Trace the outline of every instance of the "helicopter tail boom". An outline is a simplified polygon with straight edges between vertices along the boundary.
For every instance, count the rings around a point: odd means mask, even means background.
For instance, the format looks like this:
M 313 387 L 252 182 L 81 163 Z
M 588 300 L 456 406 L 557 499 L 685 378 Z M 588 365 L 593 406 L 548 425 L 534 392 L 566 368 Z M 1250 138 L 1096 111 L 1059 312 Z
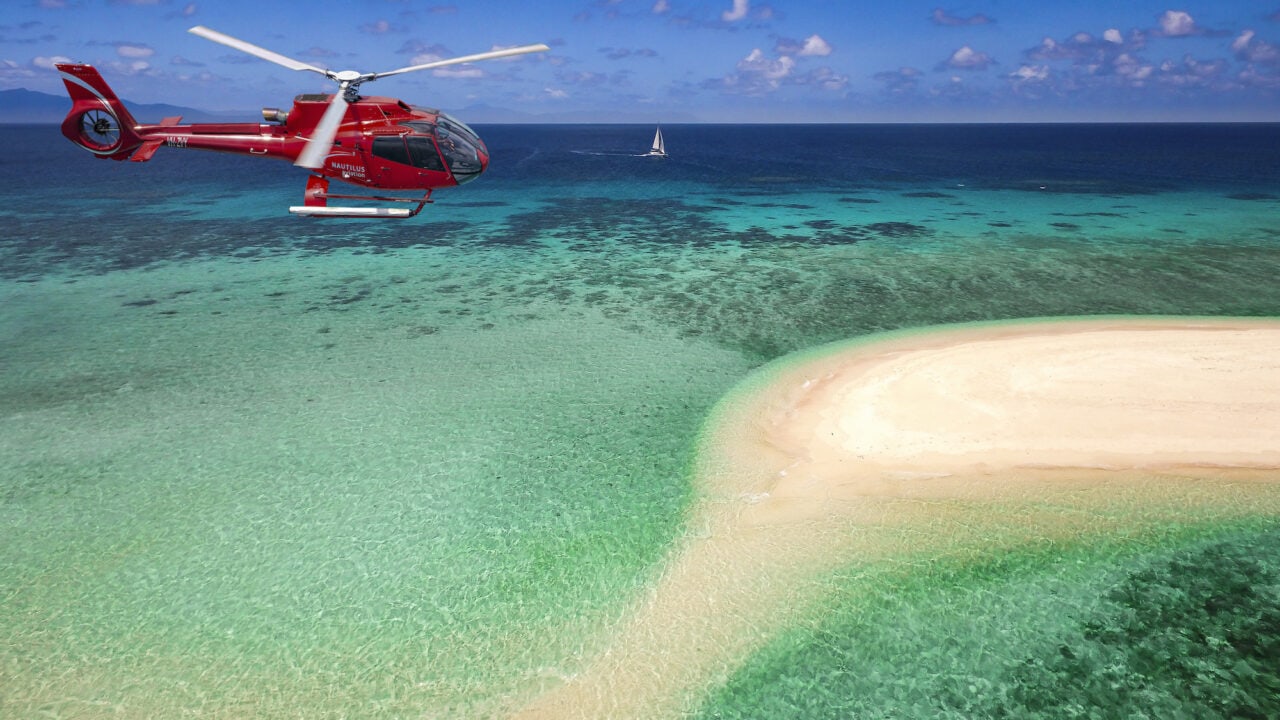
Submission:
M 138 123 L 92 65 L 67 63 L 56 65 L 73 104 L 61 127 L 63 135 L 76 144 L 101 158 L 125 160 L 145 142 L 138 132 Z

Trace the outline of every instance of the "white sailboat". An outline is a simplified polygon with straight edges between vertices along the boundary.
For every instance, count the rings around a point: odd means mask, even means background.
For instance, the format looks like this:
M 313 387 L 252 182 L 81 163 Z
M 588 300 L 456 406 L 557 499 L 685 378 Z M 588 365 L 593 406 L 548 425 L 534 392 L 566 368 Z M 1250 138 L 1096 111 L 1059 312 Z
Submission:
M 660 126 L 656 130 L 651 150 L 643 156 L 648 157 L 666 157 L 665 145 Z

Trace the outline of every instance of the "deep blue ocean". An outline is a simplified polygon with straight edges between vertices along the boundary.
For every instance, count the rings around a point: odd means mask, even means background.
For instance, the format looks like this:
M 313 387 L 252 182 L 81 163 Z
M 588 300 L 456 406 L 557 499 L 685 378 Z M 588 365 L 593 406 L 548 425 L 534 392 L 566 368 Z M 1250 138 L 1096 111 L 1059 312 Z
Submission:
M 699 434 L 717 402 L 765 363 L 836 340 L 941 323 L 1102 314 L 1280 316 L 1280 124 L 1165 125 L 664 125 L 668 158 L 646 158 L 652 125 L 477 125 L 493 156 L 484 177 L 440 192 L 417 219 L 379 221 L 296 218 L 307 175 L 283 162 L 162 148 L 149 163 L 98 161 L 47 126 L 6 126 L 9 149 L 0 159 L 0 566 L 0 717 L 501 717 L 586 668 L 660 575 L 673 547 L 702 531 L 690 523 L 700 493 L 691 480 Z M 1280 531 L 1272 518 L 1136 517 L 1123 531 L 897 567 L 870 590 L 856 568 L 829 578 L 833 602 L 785 630 L 761 629 L 749 660 L 722 668 L 679 712 L 706 717 L 1053 717 L 1052 707 L 1078 707 L 1082 716 L 1129 716 L 1150 710 L 1201 717 L 1268 716 L 1275 682 Z M 1261 656 L 1241 644 L 1181 646 L 1156 630 L 1183 621 L 1184 637 L 1260 637 Z M 1238 613 L 1205 616 L 1203 594 L 1221 585 Z M 1167 676 L 1142 663 L 1163 653 L 1196 659 Z M 1156 623 L 1126 601 L 1148 596 L 1167 613 Z
M 532 243 L 554 224 L 587 229 L 594 223 L 623 223 L 639 242 L 660 244 L 805 242 L 850 244 L 900 234 L 934 238 L 947 233 L 1082 241 L 1122 235 L 1157 246 L 1192 232 L 1181 219 L 1214 216 L 1220 237 L 1200 236 L 1199 241 L 1227 243 L 1275 230 L 1262 222 L 1251 228 L 1247 220 L 1274 210 L 1280 191 L 1280 124 L 1174 125 L 686 125 L 665 128 L 672 156 L 662 160 L 630 156 L 644 151 L 651 128 L 636 126 L 515 125 L 478 127 L 494 158 L 481 183 L 437 193 L 437 205 L 410 224 L 301 223 L 283 211 L 300 200 L 306 174 L 284 163 L 165 148 L 149 163 L 98 161 L 61 138 L 54 126 L 8 126 L 14 149 L 2 161 L 6 205 L 5 274 L 41 273 L 42 259 L 77 270 L 102 262 L 105 267 L 136 267 L 150 262 L 254 249 L 265 254 L 354 235 L 371 250 L 419 244 Z M 102 236 L 135 237 L 132 243 L 98 243 L 73 230 L 89 216 Z M 1209 207 L 1185 207 L 1188 197 L 1204 198 Z M 197 221 L 201 231 L 169 232 Z M 1145 235 L 1125 225 L 1151 227 Z

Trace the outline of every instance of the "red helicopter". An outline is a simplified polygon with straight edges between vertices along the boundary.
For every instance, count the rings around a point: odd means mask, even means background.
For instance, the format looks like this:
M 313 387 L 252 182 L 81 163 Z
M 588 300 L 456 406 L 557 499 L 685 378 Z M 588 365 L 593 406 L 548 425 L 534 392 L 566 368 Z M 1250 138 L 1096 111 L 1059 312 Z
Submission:
M 433 190 L 467 183 L 484 172 L 490 159 L 485 144 L 468 126 L 438 110 L 415 107 L 393 98 L 359 95 L 360 84 L 392 75 L 549 50 L 545 44 L 526 45 L 411 66 L 380 73 L 338 72 L 303 63 L 199 25 L 188 32 L 294 70 L 306 70 L 324 75 L 340 84 L 336 95 L 306 94 L 296 96 L 291 111 L 263 108 L 264 123 L 205 123 L 181 125 L 181 116 L 164 118 L 157 124 L 138 124 L 93 66 L 82 64 L 56 65 L 74 105 L 60 128 L 65 137 L 98 157 L 145 162 L 162 146 L 211 150 L 285 159 L 311 170 L 302 205 L 288 208 L 291 213 L 308 216 L 385 218 L 415 217 L 429 201 Z M 330 194 L 329 179 L 380 189 L 426 191 L 420 198 Z M 417 204 L 415 208 L 328 206 L 329 198 Z

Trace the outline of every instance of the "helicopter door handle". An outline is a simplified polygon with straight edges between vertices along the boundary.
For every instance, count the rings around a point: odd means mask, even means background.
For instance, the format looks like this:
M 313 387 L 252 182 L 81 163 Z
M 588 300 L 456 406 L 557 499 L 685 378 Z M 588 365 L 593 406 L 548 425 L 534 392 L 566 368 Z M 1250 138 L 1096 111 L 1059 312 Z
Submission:
M 266 149 L 258 150 L 253 148 L 249 148 L 249 153 L 255 155 L 263 155 L 267 154 L 268 150 Z

